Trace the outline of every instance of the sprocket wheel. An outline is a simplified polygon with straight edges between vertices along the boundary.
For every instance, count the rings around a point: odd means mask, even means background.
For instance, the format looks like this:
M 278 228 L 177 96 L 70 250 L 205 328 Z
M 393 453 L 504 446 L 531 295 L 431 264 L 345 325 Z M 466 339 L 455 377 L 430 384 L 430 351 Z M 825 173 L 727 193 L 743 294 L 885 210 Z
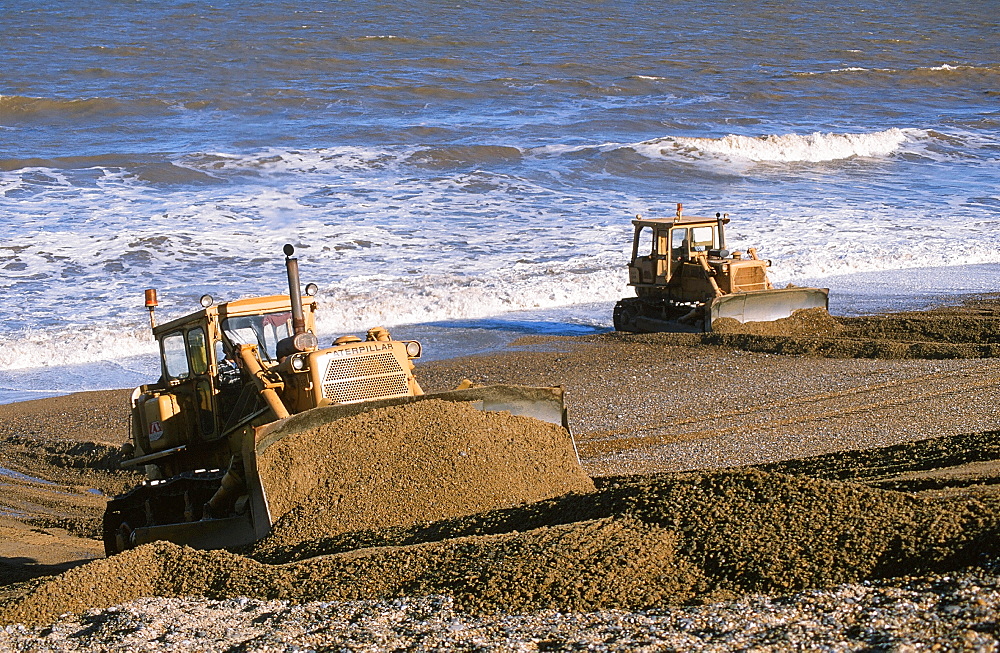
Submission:
M 613 322 L 615 330 L 621 332 L 633 332 L 637 331 L 634 321 L 641 313 L 640 300 L 637 298 L 625 298 L 616 303 L 613 312 Z
M 103 538 L 105 553 L 108 557 L 135 547 L 133 536 L 134 536 L 134 529 L 124 520 L 124 516 L 118 512 L 108 512 L 104 514 L 103 533 Z

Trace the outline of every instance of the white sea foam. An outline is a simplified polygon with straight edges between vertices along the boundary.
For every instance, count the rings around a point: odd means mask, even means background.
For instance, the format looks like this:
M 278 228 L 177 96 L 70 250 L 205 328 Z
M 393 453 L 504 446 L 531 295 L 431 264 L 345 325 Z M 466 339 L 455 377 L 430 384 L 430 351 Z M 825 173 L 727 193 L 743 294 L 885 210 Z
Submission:
M 49 329 L 39 329 L 21 332 L 13 332 L 0 335 L 0 370 L 6 371 L 39 368 L 49 368 L 106 361 L 112 361 L 156 356 L 157 347 L 151 333 L 134 327 L 115 329 L 96 326 L 78 326 L 71 329 L 56 326 Z
M 383 275 L 356 276 L 345 279 L 336 286 L 324 288 L 319 296 L 318 331 L 326 338 L 351 333 L 361 333 L 371 327 L 480 318 L 522 310 L 559 307 L 597 301 L 614 301 L 627 293 L 625 276 L 615 267 L 588 273 L 573 272 L 574 266 L 549 265 L 540 276 L 523 272 L 481 276 L 470 279 L 458 276 L 408 279 Z M 20 370 L 120 360 L 124 358 L 156 356 L 156 346 L 147 328 L 141 326 L 147 317 L 137 297 L 131 297 L 132 311 L 122 327 L 87 324 L 70 327 L 55 324 L 47 328 L 0 334 L 0 370 Z M 162 307 L 158 314 L 161 322 L 180 317 L 198 308 L 192 296 L 184 302 L 168 303 L 161 294 Z M 273 292 L 288 292 L 277 286 Z
M 918 70 L 928 70 L 936 72 L 965 71 L 984 72 L 990 72 L 994 73 L 1000 71 L 1000 66 L 993 64 L 987 65 L 953 64 L 942 64 L 937 66 L 918 68 Z
M 829 75 L 835 75 L 845 73 L 868 73 L 872 72 L 879 73 L 888 73 L 890 74 L 900 72 L 895 69 L 887 68 L 869 68 L 857 66 L 847 66 L 840 68 L 836 68 L 820 71 L 814 71 L 796 72 L 792 75 L 798 77 L 807 77 Z
M 245 154 L 216 152 L 185 155 L 174 160 L 175 164 L 211 174 L 226 172 L 265 174 L 270 175 L 324 173 L 335 171 L 363 171 L 380 168 L 389 163 L 401 160 L 412 154 L 415 148 L 391 150 L 378 150 L 369 148 L 345 146 L 336 148 L 292 149 L 269 148 L 256 152 Z
M 372 288 L 360 298 L 357 291 L 337 289 L 321 298 L 319 327 L 324 333 L 358 330 L 377 324 L 394 325 L 487 317 L 522 310 L 559 307 L 596 301 L 614 301 L 627 293 L 626 278 L 621 267 L 586 273 L 573 273 L 568 265 L 552 266 L 541 276 L 508 274 L 474 279 L 420 280 L 415 283 L 400 279 L 387 279 L 377 283 L 364 279 L 351 279 L 345 286 L 356 289 Z
M 986 72 L 997 72 L 997 65 L 948 64 L 947 63 L 934 66 L 921 66 L 913 68 L 871 68 L 855 66 L 849 66 L 822 71 L 807 71 L 793 73 L 793 76 L 814 76 L 845 73 L 876 73 L 898 75 L 911 75 L 915 73 L 932 72 L 956 72 L 961 71 Z
M 699 138 L 671 136 L 632 145 L 637 152 L 651 158 L 710 156 L 726 160 L 758 162 L 820 162 L 840 160 L 855 157 L 885 157 L 897 151 L 909 140 L 925 136 L 924 130 L 891 128 L 887 130 L 873 133 L 825 133 L 770 135 L 755 137 L 731 134 L 720 138 Z
M 652 216 L 681 200 L 694 212 L 722 210 L 735 214 L 728 233 L 732 249 L 754 246 L 775 264 L 771 271 L 776 284 L 847 272 L 1000 262 L 1000 237 L 980 213 L 958 201 L 936 210 L 948 216 L 947 224 L 928 220 L 922 199 L 883 205 L 870 198 L 810 197 L 799 187 L 788 202 L 735 187 L 727 198 L 676 196 L 669 179 L 658 199 L 576 182 L 545 185 L 551 172 L 567 170 L 577 161 L 592 162 L 630 148 L 656 159 L 789 162 L 886 155 L 942 139 L 917 129 L 894 129 L 864 134 L 818 134 L 708 139 L 668 137 L 636 144 L 609 142 L 522 148 L 528 170 L 523 176 L 484 170 L 428 171 L 407 162 L 417 148 L 326 148 L 187 155 L 174 162 L 213 174 L 227 183 L 164 190 L 151 188 L 129 171 L 110 168 L 66 172 L 39 168 L 0 172 L 0 188 L 13 198 L 0 230 L 0 316 L 0 370 L 46 369 L 54 365 L 112 364 L 120 357 L 154 357 L 140 297 L 146 286 L 160 289 L 163 320 L 197 309 L 197 296 L 208 292 L 221 301 L 257 294 L 285 293 L 280 249 L 287 241 L 297 246 L 304 279 L 321 285 L 320 331 L 328 335 L 359 332 L 371 326 L 477 319 L 528 309 L 547 310 L 591 302 L 612 302 L 628 292 L 624 267 L 631 241 L 630 216 L 640 212 Z M 967 147 L 961 138 L 952 147 Z
M 470 275 L 461 271 L 406 275 L 354 266 L 351 274 L 337 275 L 336 265 L 307 249 L 301 250 L 303 278 L 321 283 L 319 328 L 324 337 L 359 332 L 378 324 L 389 326 L 463 319 L 477 319 L 527 309 L 547 309 L 599 301 L 608 303 L 629 294 L 624 267 L 629 230 L 626 216 L 611 230 L 621 237 L 596 252 L 566 260 L 523 262 L 504 257 Z M 730 225 L 729 244 L 734 250 L 756 245 L 762 256 L 775 261 L 770 273 L 775 284 L 856 272 L 1000 262 L 1000 238 L 970 219 L 956 220 L 946 229 L 929 227 L 914 216 L 891 215 L 877 206 L 870 212 L 831 210 L 815 215 L 753 213 Z M 0 335 L 0 371 L 113 361 L 121 357 L 154 356 L 155 348 L 144 325 L 146 315 L 140 304 L 141 284 L 127 290 L 97 289 L 82 305 L 91 319 L 66 326 L 55 323 L 46 328 Z M 259 265 L 257 273 L 243 268 L 240 274 L 253 276 L 240 284 L 211 290 L 219 301 L 238 298 L 254 287 L 259 294 L 284 292 L 280 256 Z M 196 298 L 208 283 L 194 289 L 172 282 L 161 292 L 161 322 L 197 309 Z M 965 241 L 962 248 L 955 247 L 956 238 Z

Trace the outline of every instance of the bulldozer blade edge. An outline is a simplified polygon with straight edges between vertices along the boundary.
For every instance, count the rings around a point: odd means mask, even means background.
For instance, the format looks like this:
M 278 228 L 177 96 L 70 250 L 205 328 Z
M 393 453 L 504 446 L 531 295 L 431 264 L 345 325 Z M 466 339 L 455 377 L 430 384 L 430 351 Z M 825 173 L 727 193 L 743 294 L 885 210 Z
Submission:
M 715 298 L 708 305 L 708 320 L 706 320 L 706 331 L 711 331 L 711 326 L 717 319 L 726 318 L 734 319 L 742 323 L 773 321 L 789 317 L 797 310 L 813 308 L 828 309 L 828 290 L 815 288 L 787 288 L 763 291 L 733 294 Z
M 257 540 L 250 516 L 237 516 L 227 518 L 178 523 L 138 528 L 134 531 L 133 544 L 137 546 L 159 540 L 182 542 L 187 546 L 198 549 L 215 549 L 237 547 L 249 544 Z
M 346 417 L 386 407 L 418 402 L 433 399 L 468 403 L 483 411 L 507 411 L 514 415 L 529 417 L 559 425 L 569 431 L 563 388 L 508 385 L 493 385 L 480 387 L 371 401 L 365 403 L 322 406 L 257 428 L 254 448 L 257 453 L 263 452 L 275 442 L 291 433 L 301 431 Z

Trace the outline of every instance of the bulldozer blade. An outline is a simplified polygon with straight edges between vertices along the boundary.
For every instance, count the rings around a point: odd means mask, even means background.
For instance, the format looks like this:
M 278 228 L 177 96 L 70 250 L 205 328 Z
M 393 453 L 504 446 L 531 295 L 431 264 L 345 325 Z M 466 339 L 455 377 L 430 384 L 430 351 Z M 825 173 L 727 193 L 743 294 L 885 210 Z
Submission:
M 243 444 L 243 459 L 247 475 L 256 540 L 269 535 L 273 521 L 268 501 L 267 490 L 258 470 L 257 459 L 270 447 L 284 438 L 340 419 L 386 407 L 409 404 L 433 399 L 466 403 L 481 411 L 507 411 L 513 415 L 529 417 L 561 426 L 567 431 L 578 464 L 579 457 L 575 441 L 570 432 L 562 387 L 543 387 L 504 385 L 493 385 L 480 387 L 349 404 L 321 406 L 257 428 L 253 437 L 247 437 Z
M 790 287 L 789 288 L 731 294 L 715 298 L 709 303 L 706 322 L 706 331 L 711 331 L 711 324 L 718 318 L 732 318 L 742 323 L 772 321 L 788 317 L 796 310 L 814 308 L 828 309 L 828 289 L 822 288 Z
M 159 540 L 179 542 L 197 549 L 216 549 L 242 546 L 255 541 L 253 524 L 249 516 L 240 516 L 222 519 L 215 519 L 136 528 L 134 532 L 132 544 L 136 546 Z

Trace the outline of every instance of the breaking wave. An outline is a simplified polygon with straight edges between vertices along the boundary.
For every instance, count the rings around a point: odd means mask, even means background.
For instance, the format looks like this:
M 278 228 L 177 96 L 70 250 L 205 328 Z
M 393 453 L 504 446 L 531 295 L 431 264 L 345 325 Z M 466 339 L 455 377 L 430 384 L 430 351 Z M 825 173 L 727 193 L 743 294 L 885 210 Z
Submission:
M 922 130 L 893 128 L 875 133 L 826 133 L 771 135 L 756 137 L 729 134 L 721 138 L 676 137 L 670 136 L 630 146 L 639 153 L 652 158 L 673 158 L 679 156 L 711 156 L 734 161 L 769 162 L 819 162 L 840 160 L 856 157 L 883 157 L 898 151 L 907 141 L 918 138 L 926 133 Z

